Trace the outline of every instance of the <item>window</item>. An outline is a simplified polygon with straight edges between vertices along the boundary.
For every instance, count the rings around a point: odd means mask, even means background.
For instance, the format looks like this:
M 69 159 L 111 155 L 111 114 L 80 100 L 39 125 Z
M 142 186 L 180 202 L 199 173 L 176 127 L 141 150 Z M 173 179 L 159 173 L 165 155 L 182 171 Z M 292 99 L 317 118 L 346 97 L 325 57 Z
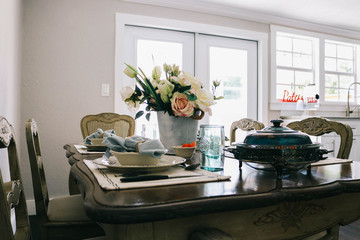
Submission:
M 276 35 L 276 98 L 285 100 L 293 95 L 302 96 L 304 95 L 304 90 L 307 85 L 315 83 L 314 54 L 314 39 L 299 35 L 277 32 Z
M 327 40 L 325 40 L 325 58 L 324 62 L 325 72 L 325 101 L 332 101 L 347 102 L 347 90 L 350 84 L 355 81 L 356 77 L 355 72 L 355 56 L 356 46 L 344 43 Z M 350 91 L 352 92 L 351 96 L 354 96 L 353 90 Z
M 271 109 L 276 110 L 289 110 L 296 109 L 296 102 L 300 99 L 305 101 L 309 95 L 313 97 L 319 97 L 321 110 L 339 111 L 343 111 L 344 104 L 347 100 L 347 92 L 351 83 L 358 81 L 357 76 L 358 63 L 357 59 L 359 48 L 358 41 L 324 34 L 299 30 L 277 26 L 271 26 L 271 33 L 272 46 L 271 53 L 272 64 L 271 71 L 272 84 L 271 95 Z M 356 85 L 350 92 L 350 102 L 354 102 L 360 94 Z

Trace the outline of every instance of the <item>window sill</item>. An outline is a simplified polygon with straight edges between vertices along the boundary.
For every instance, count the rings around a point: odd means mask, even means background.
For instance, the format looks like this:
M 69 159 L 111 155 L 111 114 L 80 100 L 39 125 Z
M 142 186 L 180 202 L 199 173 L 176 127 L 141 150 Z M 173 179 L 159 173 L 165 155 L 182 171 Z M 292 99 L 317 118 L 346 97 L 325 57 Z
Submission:
M 321 103 L 319 108 L 317 109 L 298 109 L 296 108 L 297 104 L 295 103 L 271 102 L 273 103 L 270 103 L 270 109 L 272 110 L 276 110 L 281 111 L 282 114 L 291 115 L 304 115 L 302 114 L 311 112 L 312 114 L 321 116 L 325 114 L 325 115 L 332 116 L 345 116 L 346 108 L 346 103 Z M 358 112 L 360 107 L 359 105 L 351 104 L 350 107 L 354 112 Z

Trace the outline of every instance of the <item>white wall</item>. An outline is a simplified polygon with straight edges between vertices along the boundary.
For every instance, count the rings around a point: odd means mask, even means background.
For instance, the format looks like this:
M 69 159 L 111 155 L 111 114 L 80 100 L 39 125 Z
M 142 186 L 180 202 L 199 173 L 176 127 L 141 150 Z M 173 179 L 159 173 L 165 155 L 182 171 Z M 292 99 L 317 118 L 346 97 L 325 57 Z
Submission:
M 4 116 L 15 128 L 16 138 L 19 148 L 20 134 L 20 110 L 19 103 L 20 95 L 19 97 L 20 89 L 20 54 L 21 46 L 20 42 L 21 22 L 21 10 L 22 0 L 2 0 L 0 3 L 0 116 Z M 9 166 L 7 159 L 7 154 L 6 150 L 2 149 L 0 151 L 0 167 L 5 181 L 10 179 Z M 24 161 L 24 159 L 20 157 L 20 162 Z
M 261 32 L 268 32 L 269 25 L 229 18 L 166 8 L 127 3 L 117 0 L 25 0 L 24 5 L 24 23 L 23 68 L 21 108 L 21 123 L 23 127 L 28 118 L 33 118 L 37 121 L 41 138 L 42 152 L 50 196 L 64 195 L 68 193 L 67 182 L 70 167 L 65 156 L 65 152 L 62 147 L 65 143 L 81 141 L 80 120 L 84 115 L 88 114 L 114 110 L 114 94 L 119 94 L 111 92 L 110 97 L 100 97 L 100 83 L 109 83 L 112 91 L 114 86 L 115 32 L 115 16 L 116 12 L 154 16 L 158 16 L 181 20 L 188 20 L 202 23 L 226 26 Z M 27 199 L 33 199 L 30 170 L 28 166 L 24 166 L 26 172 L 22 177 L 28 180 L 24 183 Z M 22 127 L 22 154 L 27 154 L 25 143 L 25 134 Z

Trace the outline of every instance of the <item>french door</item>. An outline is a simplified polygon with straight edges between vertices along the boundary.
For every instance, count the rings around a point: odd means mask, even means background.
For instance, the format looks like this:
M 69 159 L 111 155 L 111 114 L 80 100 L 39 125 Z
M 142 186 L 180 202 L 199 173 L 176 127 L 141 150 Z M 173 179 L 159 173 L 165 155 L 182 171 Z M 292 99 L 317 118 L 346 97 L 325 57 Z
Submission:
M 232 122 L 244 117 L 257 119 L 257 42 L 247 40 L 210 35 L 191 32 L 185 32 L 150 28 L 134 26 L 126 26 L 123 38 L 124 44 L 124 61 L 129 64 L 140 67 L 149 77 L 154 66 L 158 65 L 162 66 L 163 63 L 179 65 L 182 70 L 193 74 L 204 83 L 205 87 L 211 90 L 212 81 L 217 80 L 221 81 L 221 85 L 215 92 L 216 96 L 224 96 L 224 99 L 219 100 L 212 108 L 212 116 L 206 114 L 199 124 L 215 124 L 224 125 L 225 129 L 225 135 L 229 137 L 229 130 Z M 157 123 L 156 114 L 153 114 L 149 122 L 143 117 L 136 120 L 136 129 L 135 134 L 145 136 L 151 138 L 158 138 Z M 135 84 L 134 80 L 123 76 L 119 87 Z M 134 116 L 136 113 L 128 111 L 125 104 L 123 103 L 119 114 L 126 114 Z

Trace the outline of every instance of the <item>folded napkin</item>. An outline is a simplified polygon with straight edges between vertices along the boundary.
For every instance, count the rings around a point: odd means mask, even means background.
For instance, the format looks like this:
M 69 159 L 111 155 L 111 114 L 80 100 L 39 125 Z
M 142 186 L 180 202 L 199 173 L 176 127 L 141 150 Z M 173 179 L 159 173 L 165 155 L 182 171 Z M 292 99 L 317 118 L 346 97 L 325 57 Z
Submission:
M 162 158 L 160 157 L 168 151 L 159 140 L 155 139 L 150 139 L 135 135 L 130 137 L 124 138 L 115 135 L 108 137 L 104 138 L 103 144 L 107 146 L 111 150 L 119 152 L 138 152 L 153 157 L 158 158 Z M 110 157 L 108 150 L 105 154 L 106 157 Z
M 116 136 L 115 131 L 113 130 L 108 130 L 104 131 L 100 128 L 96 130 L 98 131 L 91 134 L 85 138 L 85 144 L 89 144 L 88 145 L 92 144 L 91 142 L 91 138 L 100 138 L 101 135 L 104 135 L 101 137 L 106 138 L 112 136 Z

